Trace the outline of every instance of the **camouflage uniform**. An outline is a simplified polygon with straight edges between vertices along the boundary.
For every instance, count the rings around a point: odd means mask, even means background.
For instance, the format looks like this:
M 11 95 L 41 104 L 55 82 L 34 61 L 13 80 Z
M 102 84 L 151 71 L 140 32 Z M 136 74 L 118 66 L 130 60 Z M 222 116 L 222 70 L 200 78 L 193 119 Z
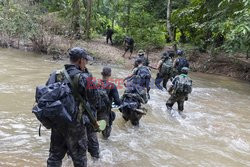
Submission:
M 182 112 L 184 109 L 184 103 L 187 96 L 186 95 L 182 96 L 184 95 L 179 95 L 173 94 L 173 96 L 172 94 L 168 100 L 167 100 L 166 104 L 169 109 L 173 107 L 172 106 L 177 102 L 178 106 L 178 111 Z
M 167 100 L 166 105 L 168 109 L 171 109 L 176 102 L 177 102 L 178 106 L 178 110 L 179 112 L 183 112 L 184 108 L 184 102 L 188 100 L 188 94 L 184 93 L 180 93 L 176 92 L 175 88 L 176 86 L 176 85 L 180 79 L 181 75 L 185 75 L 183 74 L 176 76 L 173 80 L 172 85 L 169 89 L 168 91 L 171 95 L 169 99 Z M 192 82 L 190 78 L 188 76 L 188 80 Z M 186 74 L 185 76 L 187 77 Z
M 47 161 L 47 166 L 50 167 L 60 167 L 62 164 L 62 160 L 67 152 L 71 157 L 73 161 L 75 167 L 86 167 L 87 165 L 87 159 L 86 155 L 87 145 L 87 140 L 86 131 L 85 120 L 87 120 L 87 116 L 83 114 L 82 119 L 80 122 L 76 121 L 73 123 L 62 128 L 52 128 L 51 131 L 51 135 L 50 152 L 49 157 Z M 81 92 L 82 97 L 86 99 L 86 95 L 87 93 L 86 89 L 87 81 L 87 76 L 81 72 L 78 66 L 74 65 L 65 65 L 65 67 L 71 79 L 73 79 L 75 75 L 81 73 L 79 81 L 78 91 Z M 52 73 L 46 85 L 51 84 L 57 82 L 57 76 L 55 71 L 54 73 Z M 76 101 L 76 105 L 77 113 L 79 113 L 79 105 L 80 105 L 79 101 Z
M 161 72 L 162 64 L 164 63 L 164 59 L 166 58 L 163 59 L 159 61 L 161 62 L 159 62 L 161 65 L 158 73 L 157 74 L 155 81 L 155 85 L 160 89 L 162 90 L 162 86 L 161 88 L 160 84 L 163 80 L 163 88 L 167 89 L 167 84 L 168 80 L 169 80 L 171 79 L 173 74 L 173 70 L 169 73 L 168 74 L 164 74 Z M 170 58 L 167 59 L 169 60 L 165 60 L 167 61 L 170 60 L 168 61 L 172 61 L 172 59 Z
M 106 91 L 109 98 L 109 100 L 110 106 L 106 106 L 108 107 L 104 110 L 98 110 L 97 116 L 97 120 L 105 120 L 107 124 L 107 125 L 104 131 L 102 131 L 103 136 L 104 138 L 108 138 L 110 135 L 112 128 L 112 124 L 115 119 L 116 115 L 112 110 L 111 112 L 111 105 L 114 100 L 115 105 L 118 105 L 118 107 L 121 103 L 117 89 L 117 87 L 112 83 L 105 80 L 101 80 L 102 84 L 100 85 L 102 89 L 107 89 L 107 91 Z
M 94 129 L 91 124 L 87 124 L 89 125 L 86 125 L 87 131 L 88 147 L 88 151 L 92 157 L 97 158 L 99 158 L 99 144 L 98 140 L 97 133 Z M 93 112 L 93 115 L 97 118 L 96 101 L 97 96 L 98 98 L 98 93 L 96 89 L 95 88 L 95 84 L 97 84 L 92 81 L 93 75 L 89 72 L 87 68 L 82 72 L 88 75 L 89 80 L 91 79 L 92 84 L 93 88 L 94 89 L 88 89 L 88 92 L 87 97 L 91 105 L 91 108 Z

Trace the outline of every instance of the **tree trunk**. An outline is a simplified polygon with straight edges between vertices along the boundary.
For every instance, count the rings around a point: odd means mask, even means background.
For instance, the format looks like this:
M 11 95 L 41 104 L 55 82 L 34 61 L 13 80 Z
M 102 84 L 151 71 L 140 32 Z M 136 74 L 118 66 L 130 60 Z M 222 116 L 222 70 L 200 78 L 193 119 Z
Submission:
M 97 0 L 97 10 L 99 13 L 100 9 L 100 0 Z
M 186 43 L 186 36 L 184 31 L 182 30 L 184 29 L 180 29 L 181 34 L 180 39 L 181 44 L 182 43 Z
M 171 9 L 172 11 L 171 6 L 171 0 L 168 0 L 167 3 L 167 28 L 169 37 L 171 41 L 171 42 L 175 42 L 175 35 L 174 35 L 173 35 L 171 23 Z M 177 45 L 178 44 L 174 43 L 173 48 L 176 53 L 177 51 Z M 175 34 L 176 29 L 175 28 L 174 34 Z
M 86 9 L 86 25 L 85 30 L 86 38 L 89 39 L 90 39 L 91 31 L 90 33 L 91 25 L 91 21 L 92 7 L 92 0 L 87 0 Z
M 171 18 L 171 0 L 167 0 L 167 21 L 166 19 L 167 23 L 167 29 L 169 37 L 172 43 L 174 41 L 174 37 L 172 33 L 171 24 L 171 20 L 170 22 Z
M 249 48 L 248 46 L 246 59 L 250 58 L 249 57 L 250 46 Z
M 127 13 L 127 22 L 126 29 L 127 27 L 126 31 L 128 34 L 128 32 L 130 25 L 130 20 L 131 6 L 131 0 L 128 0 Z
M 112 21 L 111 25 L 112 24 L 111 26 L 113 30 L 114 29 L 114 25 L 116 13 L 117 8 L 116 10 L 116 1 L 110 0 L 110 2 L 112 7 L 111 11 L 112 9 L 111 13 L 112 17 L 111 15 L 111 23 Z
M 72 4 L 73 16 L 72 21 L 72 25 L 73 33 L 75 38 L 80 38 L 80 0 L 73 0 Z

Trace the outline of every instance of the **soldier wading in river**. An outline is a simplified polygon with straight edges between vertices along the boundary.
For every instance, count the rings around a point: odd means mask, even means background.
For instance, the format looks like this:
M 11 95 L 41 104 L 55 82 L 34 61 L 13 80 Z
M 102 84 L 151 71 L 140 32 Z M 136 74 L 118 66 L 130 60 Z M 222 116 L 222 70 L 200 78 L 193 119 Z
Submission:
M 69 51 L 70 64 L 66 64 L 63 70 L 56 71 L 51 74 L 47 82 L 46 86 L 38 86 L 36 92 L 36 100 L 37 104 L 33 107 L 32 111 L 38 119 L 47 129 L 51 129 L 51 140 L 49 153 L 49 157 L 47 161 L 47 167 L 58 167 L 62 166 L 62 160 L 66 153 L 72 158 L 75 167 L 87 167 L 87 155 L 86 157 L 87 144 L 86 125 L 92 124 L 96 132 L 106 127 L 101 128 L 93 115 L 92 106 L 96 105 L 88 97 L 95 99 L 95 95 L 94 91 L 87 88 L 89 84 L 88 75 L 82 71 L 84 71 L 90 57 L 84 49 L 78 48 L 74 48 Z
M 170 95 L 171 95 L 169 99 L 167 100 L 166 105 L 169 110 L 171 110 L 173 105 L 177 102 L 178 106 L 178 111 L 181 115 L 184 109 L 184 102 L 188 100 L 188 93 L 189 95 L 192 91 L 192 80 L 188 77 L 188 73 L 189 69 L 187 67 L 183 67 L 180 75 L 178 75 L 173 79 L 172 84 L 168 91 Z

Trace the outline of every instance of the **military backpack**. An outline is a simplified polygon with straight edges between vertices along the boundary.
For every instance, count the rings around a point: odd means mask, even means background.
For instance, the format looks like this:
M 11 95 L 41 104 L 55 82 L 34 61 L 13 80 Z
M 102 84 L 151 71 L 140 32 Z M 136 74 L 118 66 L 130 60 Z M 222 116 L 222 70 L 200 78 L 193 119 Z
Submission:
M 170 75 L 173 71 L 173 63 L 171 58 L 167 58 L 169 59 L 165 59 L 161 66 L 160 71 L 161 74 L 164 75 Z
M 177 95 L 178 94 L 186 95 L 192 92 L 192 81 L 187 75 L 183 74 L 182 74 L 178 76 L 177 75 L 178 79 L 175 84 L 174 87 L 174 91 Z

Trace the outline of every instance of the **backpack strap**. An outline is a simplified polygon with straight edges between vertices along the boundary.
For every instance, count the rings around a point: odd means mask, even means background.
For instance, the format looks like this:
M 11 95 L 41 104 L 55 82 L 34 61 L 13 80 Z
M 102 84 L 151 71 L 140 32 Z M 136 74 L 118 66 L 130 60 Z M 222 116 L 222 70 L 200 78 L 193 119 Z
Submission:
M 93 126 L 96 130 L 99 130 L 99 126 L 96 119 L 95 118 L 92 113 L 89 105 L 87 105 L 87 103 L 79 93 L 77 89 L 78 85 L 79 82 L 77 82 L 77 83 L 72 81 L 67 71 L 66 70 L 65 68 L 64 71 L 63 71 L 66 78 L 68 80 L 72 87 L 74 96 L 79 100 L 82 106 L 85 110 L 86 111 Z M 79 76 L 74 78 L 78 78 L 73 80 L 79 81 L 80 74 L 81 73 L 77 74 Z M 81 119 L 81 115 L 79 114 L 78 114 L 78 118 L 80 117 Z

